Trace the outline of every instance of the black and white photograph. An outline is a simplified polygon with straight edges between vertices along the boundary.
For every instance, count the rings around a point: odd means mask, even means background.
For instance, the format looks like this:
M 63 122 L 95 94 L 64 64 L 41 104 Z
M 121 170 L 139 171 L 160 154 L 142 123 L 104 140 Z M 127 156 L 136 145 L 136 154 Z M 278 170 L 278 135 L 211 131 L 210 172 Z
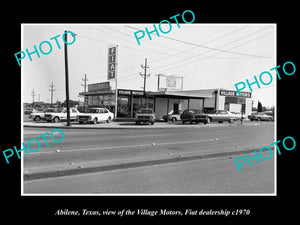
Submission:
M 271 223 L 284 220 L 288 223 L 298 216 L 297 207 L 291 204 L 296 197 L 298 163 L 297 138 L 297 99 L 298 95 L 297 78 L 297 6 L 291 2 L 192 2 L 81 2 L 31 2 L 9 3 L 3 6 L 2 21 L 2 80 L 0 158 L 2 204 L 0 214 L 2 220 L 11 222 L 62 224 L 198 224 L 212 224 Z
M 188 9 L 182 16 L 177 16 L 177 23 L 170 19 L 156 24 L 22 24 L 22 52 L 16 54 L 16 63 L 21 63 L 22 79 L 23 139 L 27 152 L 22 151 L 22 195 L 276 195 L 276 155 L 274 150 L 276 113 L 276 69 L 276 34 L 276 24 L 253 24 L 249 23 L 229 24 L 193 24 L 194 13 Z M 287 73 L 292 73 L 294 64 L 288 62 L 283 67 Z M 291 140 L 286 140 L 288 148 Z

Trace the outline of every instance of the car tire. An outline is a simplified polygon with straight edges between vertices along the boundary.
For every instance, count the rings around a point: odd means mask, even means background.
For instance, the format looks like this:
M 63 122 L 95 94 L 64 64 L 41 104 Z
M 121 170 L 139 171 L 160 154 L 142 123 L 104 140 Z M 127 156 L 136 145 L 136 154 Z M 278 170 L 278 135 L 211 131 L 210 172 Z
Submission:
M 154 122 L 151 122 L 151 125 L 154 125 Z
M 172 123 L 176 123 L 177 119 L 174 117 L 171 119 Z
M 109 116 L 106 122 L 109 123 L 111 122 L 111 117 Z
M 93 124 L 97 124 L 98 123 L 98 119 L 96 118 L 93 119 Z
M 258 116 L 257 121 L 261 121 L 261 118 L 259 117 Z
M 55 117 L 53 120 L 53 122 L 58 123 L 60 121 L 59 117 Z
M 79 121 L 79 124 L 83 124 L 83 121 Z
M 233 123 L 235 121 L 233 119 L 229 119 L 228 121 L 229 123 Z
M 41 117 L 39 116 L 37 116 L 33 119 L 36 121 L 40 121 L 41 119 Z

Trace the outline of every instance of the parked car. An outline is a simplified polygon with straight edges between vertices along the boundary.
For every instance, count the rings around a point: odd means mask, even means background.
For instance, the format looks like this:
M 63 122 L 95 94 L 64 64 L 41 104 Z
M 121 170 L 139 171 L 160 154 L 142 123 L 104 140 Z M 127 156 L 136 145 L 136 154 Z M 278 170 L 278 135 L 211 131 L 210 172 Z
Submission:
M 247 119 L 247 116 L 244 114 L 243 114 L 236 112 L 229 112 L 231 113 L 233 118 L 235 118 L 235 120 L 239 120 L 243 119 L 243 120 Z
M 224 110 L 211 110 L 206 113 L 208 117 L 208 123 L 211 122 L 218 121 L 216 122 L 222 123 L 224 121 L 229 121 L 227 122 L 232 123 L 236 118 L 233 114 L 228 111 Z
M 31 118 L 35 121 L 40 121 L 41 119 L 45 119 L 45 113 L 60 112 L 61 112 L 61 110 L 56 108 L 50 108 L 46 109 L 43 111 L 34 112 L 30 114 L 29 118 Z
M 77 120 L 78 120 L 80 124 L 93 122 L 92 123 L 96 124 L 101 121 L 106 121 L 108 124 L 114 118 L 114 114 L 107 109 L 105 108 L 90 108 L 87 113 L 84 113 L 77 115 Z
M 255 113 L 248 116 L 248 117 L 251 121 L 255 120 L 260 121 L 262 120 L 269 121 L 273 120 L 273 116 L 268 115 L 263 112 L 258 112 L 260 113 Z
M 166 115 L 163 115 L 163 119 L 165 122 L 172 121 L 174 123 L 179 120 L 181 120 L 180 115 L 181 115 L 180 112 L 180 110 L 178 113 L 174 113 Z
M 24 110 L 24 114 L 27 115 L 31 114 L 32 113 L 37 111 L 33 108 L 25 108 Z
M 190 122 L 192 124 L 193 122 L 197 123 L 204 122 L 204 124 L 207 124 L 208 122 L 208 116 L 202 113 L 201 110 L 193 109 L 187 109 L 189 110 L 184 110 L 182 114 L 180 116 L 181 119 L 183 124 L 186 122 Z
M 155 122 L 155 114 L 154 114 L 152 109 L 148 108 L 142 108 L 136 112 L 135 117 L 136 121 L 135 122 L 137 125 L 141 123 L 150 123 L 152 126 Z
M 45 118 L 47 122 L 57 122 L 65 120 L 67 120 L 67 110 L 65 107 L 62 111 L 58 112 L 51 112 L 45 113 Z M 80 113 L 76 108 L 70 108 L 70 120 L 77 120 L 77 115 L 81 114 Z

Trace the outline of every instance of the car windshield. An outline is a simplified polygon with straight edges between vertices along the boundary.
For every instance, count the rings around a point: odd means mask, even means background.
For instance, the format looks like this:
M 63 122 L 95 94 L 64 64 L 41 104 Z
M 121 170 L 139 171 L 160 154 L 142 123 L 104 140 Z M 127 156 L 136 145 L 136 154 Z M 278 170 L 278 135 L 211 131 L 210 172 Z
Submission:
M 143 113 L 152 114 L 153 113 L 152 109 L 148 109 L 145 108 L 143 109 L 138 110 L 137 114 L 138 113 Z
M 94 108 L 90 109 L 89 108 L 88 113 L 99 113 L 99 109 L 92 109 Z

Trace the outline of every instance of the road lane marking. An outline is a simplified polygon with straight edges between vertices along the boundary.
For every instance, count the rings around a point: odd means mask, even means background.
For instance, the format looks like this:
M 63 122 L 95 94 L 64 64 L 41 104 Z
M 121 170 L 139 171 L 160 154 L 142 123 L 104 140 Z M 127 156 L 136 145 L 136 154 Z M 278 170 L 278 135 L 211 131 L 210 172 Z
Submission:
M 152 146 L 152 142 L 148 144 L 133 145 L 117 146 L 103 147 L 91 148 L 81 149 L 77 149 L 61 150 L 59 153 L 54 151 L 41 152 L 37 152 L 33 154 L 58 154 L 75 152 L 84 151 L 102 150 L 111 149 L 129 148 L 146 147 L 150 147 Z M 210 142 L 216 141 L 216 137 L 212 139 L 197 140 L 189 141 L 174 142 L 160 143 L 156 143 L 155 146 L 167 145 L 180 144 L 196 143 L 203 142 L 207 142 L 212 141 Z

